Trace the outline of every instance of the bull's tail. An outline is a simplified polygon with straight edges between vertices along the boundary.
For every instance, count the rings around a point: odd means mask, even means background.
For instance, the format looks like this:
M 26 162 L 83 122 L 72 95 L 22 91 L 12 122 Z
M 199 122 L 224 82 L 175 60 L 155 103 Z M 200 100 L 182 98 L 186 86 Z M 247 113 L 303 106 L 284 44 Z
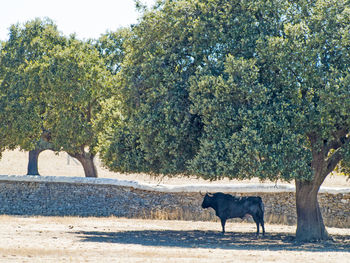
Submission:
M 259 212 L 261 213 L 260 216 L 260 223 L 262 227 L 263 233 L 264 236 L 265 234 L 264 219 L 264 204 L 261 198 L 262 197 L 259 197 L 260 201 L 259 199 L 259 206 L 261 211 Z
M 265 212 L 264 204 L 261 197 L 257 197 L 259 198 L 259 205 L 258 203 L 259 207 L 260 212 L 259 210 L 260 217 L 262 218 L 263 221 L 264 215 L 264 210 Z
M 259 206 L 263 214 L 264 214 L 265 209 L 264 211 L 264 205 L 262 199 L 260 198 Z

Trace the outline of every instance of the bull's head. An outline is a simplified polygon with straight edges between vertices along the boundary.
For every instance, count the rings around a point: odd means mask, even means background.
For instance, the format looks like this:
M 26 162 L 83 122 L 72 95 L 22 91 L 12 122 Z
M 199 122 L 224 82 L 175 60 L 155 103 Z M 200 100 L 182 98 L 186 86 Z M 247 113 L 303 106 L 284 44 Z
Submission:
M 212 207 L 213 201 L 213 194 L 209 193 L 206 193 L 203 200 L 202 204 L 202 208 L 205 208 Z

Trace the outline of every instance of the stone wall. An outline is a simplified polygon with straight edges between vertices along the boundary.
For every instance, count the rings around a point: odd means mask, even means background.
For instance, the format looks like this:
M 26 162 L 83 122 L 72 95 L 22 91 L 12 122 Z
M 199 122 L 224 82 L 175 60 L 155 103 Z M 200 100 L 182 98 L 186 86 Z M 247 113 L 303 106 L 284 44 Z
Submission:
M 132 186 L 106 183 L 96 183 L 97 181 L 68 182 L 60 180 L 40 180 L 36 177 L 32 180 L 27 177 L 16 177 L 16 179 L 2 176 L 0 180 L 0 214 L 20 215 L 67 216 L 112 216 L 134 218 L 157 219 L 200 220 L 218 220 L 212 209 L 201 209 L 201 203 L 203 198 L 199 192 L 175 192 L 138 189 Z M 296 225 L 295 195 L 293 191 L 272 192 L 260 191 L 258 187 L 255 192 L 240 192 L 238 187 L 232 194 L 244 196 L 249 195 L 260 195 L 265 203 L 265 223 L 274 223 Z M 339 191 L 334 193 L 324 192 L 319 193 L 319 201 L 326 226 L 333 227 L 350 227 L 350 191 Z M 240 218 L 235 220 L 239 222 Z

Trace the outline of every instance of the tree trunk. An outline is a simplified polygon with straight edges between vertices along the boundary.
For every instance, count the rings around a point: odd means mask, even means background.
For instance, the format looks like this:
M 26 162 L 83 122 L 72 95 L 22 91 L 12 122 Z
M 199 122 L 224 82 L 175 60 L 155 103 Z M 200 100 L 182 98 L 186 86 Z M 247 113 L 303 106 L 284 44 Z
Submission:
M 39 141 L 38 141 L 34 150 L 29 151 L 29 158 L 27 171 L 27 175 L 40 175 L 38 171 L 38 162 L 39 154 L 44 151 L 47 150 L 54 150 L 50 142 L 50 133 L 46 131 L 43 131 L 43 132 Z
M 71 156 L 77 159 L 82 165 L 84 170 L 85 176 L 86 177 L 93 177 L 97 178 L 98 176 L 97 170 L 95 165 L 94 163 L 94 159 L 95 155 L 89 153 L 83 152 L 84 153 L 75 154 L 67 153 Z
M 29 151 L 29 159 L 27 171 L 27 175 L 40 175 L 38 171 L 38 160 L 39 154 L 44 150 L 38 149 L 34 150 Z
M 327 232 L 325 227 L 320 209 L 317 198 L 318 191 L 320 187 L 314 180 L 310 181 L 304 181 L 296 180 L 296 198 L 297 220 L 297 224 L 296 237 L 297 241 L 306 242 L 312 242 L 322 240 L 326 240 L 330 238 Z

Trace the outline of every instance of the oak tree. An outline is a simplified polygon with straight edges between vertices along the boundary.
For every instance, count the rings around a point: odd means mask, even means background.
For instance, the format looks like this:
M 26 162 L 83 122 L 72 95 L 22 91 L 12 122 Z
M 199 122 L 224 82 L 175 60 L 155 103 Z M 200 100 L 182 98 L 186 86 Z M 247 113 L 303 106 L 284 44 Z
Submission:
M 0 61 L 0 89 L 1 96 L 0 100 L 2 128 L 3 129 L 2 136 L 6 142 L 5 144 L 12 149 L 19 146 L 22 150 L 29 150 L 28 174 L 33 175 L 38 175 L 38 156 L 43 150 L 52 149 L 49 142 L 50 132 L 43 126 L 43 122 L 46 112 L 46 103 L 42 96 L 42 88 L 38 82 L 33 78 L 30 81 L 26 73 L 27 66 L 34 61 L 38 62 L 42 60 L 43 56 L 57 45 L 65 45 L 66 41 L 65 37 L 60 34 L 55 24 L 49 19 L 35 19 L 22 25 L 18 24 L 11 26 L 9 32 L 9 39 L 3 43 L 1 50 Z M 36 85 L 28 85 L 29 80 L 32 84 L 36 81 Z
M 200 149 L 191 163 L 193 171 L 207 178 L 249 178 L 257 176 L 262 179 L 295 181 L 296 189 L 297 227 L 296 236 L 299 241 L 326 240 L 329 236 L 324 225 L 317 197 L 320 187 L 327 176 L 338 167 L 340 171 L 347 172 L 349 167 L 350 141 L 350 73 L 349 69 L 350 57 L 350 7 L 348 1 L 320 1 L 306 1 L 288 2 L 280 22 L 282 26 L 280 34 L 263 39 L 258 39 L 255 56 L 251 59 L 229 55 L 226 61 L 224 73 L 218 76 L 205 75 L 193 80 L 191 91 L 191 98 L 194 103 L 193 110 L 201 116 L 205 126 Z
M 57 46 L 48 53 L 43 59 L 42 63 L 33 62 L 28 67 L 27 74 L 32 77 L 36 76 L 40 84 L 43 88 L 43 94 L 47 107 L 47 111 L 44 124 L 51 133 L 50 140 L 54 148 L 60 151 L 64 151 L 81 162 L 86 177 L 97 177 L 97 171 L 94 163 L 94 159 L 98 150 L 98 134 L 103 131 L 101 126 L 97 121 L 97 117 L 101 109 L 103 102 L 111 95 L 112 80 L 112 76 L 105 66 L 105 64 L 99 53 L 93 45 L 76 39 L 73 37 L 67 41 L 67 46 Z

